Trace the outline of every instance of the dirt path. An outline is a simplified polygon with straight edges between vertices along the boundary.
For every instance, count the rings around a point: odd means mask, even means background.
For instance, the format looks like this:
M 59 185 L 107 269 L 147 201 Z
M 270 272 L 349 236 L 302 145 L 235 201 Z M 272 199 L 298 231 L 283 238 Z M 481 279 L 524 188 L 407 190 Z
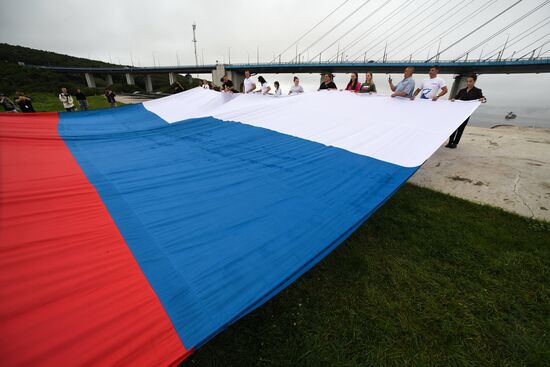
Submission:
M 473 201 L 499 207 L 524 216 L 550 221 L 550 129 L 535 129 L 504 126 L 492 129 L 468 126 L 457 149 L 440 148 L 409 181 L 412 183 Z

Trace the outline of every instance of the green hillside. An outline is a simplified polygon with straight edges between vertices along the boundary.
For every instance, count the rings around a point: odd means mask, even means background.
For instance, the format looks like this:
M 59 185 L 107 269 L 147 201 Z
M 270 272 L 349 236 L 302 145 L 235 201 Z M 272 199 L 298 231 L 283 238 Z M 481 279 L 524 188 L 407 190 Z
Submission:
M 33 68 L 28 65 L 75 67 L 98 67 L 121 66 L 96 60 L 92 60 L 19 46 L 10 45 L 5 43 L 0 43 L 0 92 L 4 93 L 9 96 L 13 96 L 16 91 L 22 91 L 28 94 L 32 94 L 37 92 L 57 94 L 61 87 L 67 87 L 72 94 L 78 88 L 82 89 L 87 95 L 95 95 L 102 94 L 104 89 L 108 86 L 102 75 L 94 75 L 96 82 L 97 88 L 91 89 L 87 88 L 84 74 L 59 73 Z M 112 89 L 116 92 L 124 92 L 145 91 L 145 81 L 143 76 L 135 76 L 136 86 L 127 86 L 124 75 L 113 75 Z M 153 75 L 152 80 L 155 91 L 168 92 L 173 92 L 173 88 L 169 84 L 167 75 Z M 198 85 L 198 81 L 193 79 L 191 82 L 183 76 L 179 75 L 178 80 L 186 89 Z

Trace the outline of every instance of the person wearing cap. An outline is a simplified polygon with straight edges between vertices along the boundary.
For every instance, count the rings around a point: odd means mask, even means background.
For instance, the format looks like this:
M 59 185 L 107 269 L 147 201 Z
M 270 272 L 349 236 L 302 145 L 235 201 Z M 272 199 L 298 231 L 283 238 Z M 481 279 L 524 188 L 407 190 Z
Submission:
M 327 72 L 324 76 L 323 82 L 321 84 L 318 90 L 337 90 L 337 88 L 334 82 L 333 81 L 333 75 L 328 73 Z
M 392 92 L 391 97 L 395 97 L 397 96 L 402 97 L 406 97 L 410 98 L 413 94 L 415 85 L 414 78 L 413 80 L 412 76 L 414 72 L 414 67 L 406 67 L 404 71 L 404 79 L 397 84 L 397 87 L 393 84 L 391 76 L 388 79 L 389 85 Z
M 0 103 L 3 107 L 4 108 L 4 112 L 11 112 L 16 113 L 18 112 L 16 107 L 15 103 L 2 93 L 0 93 Z

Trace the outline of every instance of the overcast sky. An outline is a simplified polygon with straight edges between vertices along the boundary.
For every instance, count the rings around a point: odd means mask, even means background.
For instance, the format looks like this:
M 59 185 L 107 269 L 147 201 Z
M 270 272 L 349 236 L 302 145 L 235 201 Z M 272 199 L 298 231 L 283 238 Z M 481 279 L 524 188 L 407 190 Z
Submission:
M 207 0 L 193 1 L 171 0 L 99 0 L 89 1 L 27 0 L 20 6 L 8 0 L 0 0 L 3 9 L 0 13 L 0 42 L 18 45 L 111 62 L 143 66 L 156 64 L 169 65 L 195 63 L 192 39 L 192 23 L 197 23 L 197 46 L 199 63 L 229 62 L 229 52 L 232 63 L 252 61 L 256 63 L 258 47 L 261 61 L 270 61 L 340 5 L 338 10 L 288 51 L 280 56 L 282 61 L 290 61 L 299 52 L 301 59 L 318 59 L 320 53 L 323 60 L 334 57 L 338 50 L 345 50 L 343 57 L 350 60 L 377 60 L 381 58 L 387 41 L 388 59 L 424 59 L 434 55 L 439 46 L 442 51 L 441 59 L 455 59 L 471 49 L 469 59 L 495 54 L 510 37 L 504 57 L 524 55 L 536 48 L 536 53 L 550 58 L 550 3 L 503 32 L 483 46 L 474 48 L 483 40 L 536 7 L 547 2 L 543 0 L 523 0 L 495 20 L 455 45 L 451 45 L 483 23 L 515 4 L 519 0 L 337 0 L 258 0 L 254 1 L 234 0 Z M 512 84 L 526 95 L 525 101 L 537 101 L 550 82 L 550 76 L 546 74 L 536 76 L 488 77 L 484 80 L 486 88 L 492 89 L 506 103 L 507 90 L 503 86 Z M 356 46 L 347 48 L 356 39 Z
M 128 0 L 61 1 L 55 0 L 26 0 L 23 8 L 16 7 L 0 13 L 0 41 L 25 46 L 96 59 L 131 64 L 131 54 L 135 65 L 153 65 L 153 56 L 162 65 L 176 64 L 178 53 L 181 64 L 194 64 L 191 23 L 197 23 L 197 45 L 200 63 L 213 63 L 217 60 L 227 62 L 230 46 L 232 62 L 256 61 L 258 45 L 261 61 L 269 61 L 341 4 L 345 4 L 298 44 L 298 52 L 303 53 L 302 58 L 312 58 L 347 32 L 353 30 L 339 41 L 341 49 L 366 32 L 366 36 L 347 52 L 344 57 L 363 59 L 365 50 L 369 59 L 379 59 L 388 40 L 388 59 L 408 58 L 413 52 L 413 59 L 421 59 L 434 54 L 441 38 L 441 51 L 473 29 L 519 0 L 351 0 L 345 1 L 311 0 L 236 1 Z M 529 31 L 527 37 L 508 48 L 505 57 L 517 51 L 516 55 L 528 53 L 531 49 L 550 40 L 550 3 L 486 44 L 485 54 L 504 43 L 509 34 L 511 39 L 542 21 L 540 29 Z M 455 58 L 544 1 L 540 0 L 524 0 L 496 20 L 442 54 L 441 59 Z M 320 56 L 325 59 L 336 54 L 339 46 L 337 42 Z M 295 57 L 296 47 L 280 56 L 285 62 Z M 470 58 L 479 57 L 482 47 L 472 51 Z M 550 54 L 550 42 L 542 48 L 542 53 Z M 542 37 L 540 41 L 529 47 L 529 44 Z M 342 19 L 342 24 L 329 32 Z M 14 3 L 7 0 L 0 0 L 8 4 Z

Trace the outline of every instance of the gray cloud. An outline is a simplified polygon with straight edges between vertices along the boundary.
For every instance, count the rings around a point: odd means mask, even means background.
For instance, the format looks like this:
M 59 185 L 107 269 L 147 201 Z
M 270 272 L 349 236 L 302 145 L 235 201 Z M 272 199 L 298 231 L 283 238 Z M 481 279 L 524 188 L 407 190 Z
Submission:
M 325 0 L 298 1 L 292 0 L 233 1 L 209 0 L 194 1 L 160 0 L 155 1 L 131 0 L 57 1 L 27 0 L 22 7 L 14 6 L 6 0 L 0 0 L 8 5 L 2 7 L 13 10 L 0 12 L 0 41 L 35 48 L 118 63 L 131 64 L 131 54 L 135 65 L 153 65 L 153 56 L 161 65 L 174 65 L 179 54 L 180 64 L 194 64 L 191 23 L 197 22 L 197 31 L 199 62 L 204 58 L 205 63 L 228 62 L 229 47 L 232 62 L 256 61 L 256 52 L 259 45 L 261 61 L 269 61 L 311 27 L 342 3 Z M 365 0 L 349 0 L 343 7 L 298 45 L 299 53 L 341 20 L 346 20 L 301 57 L 312 57 L 353 27 L 353 31 L 322 54 L 324 59 L 331 55 L 388 15 L 388 19 L 367 33 L 367 37 L 348 52 L 346 56 L 363 55 L 364 50 L 371 48 L 368 59 L 377 59 L 382 56 L 384 45 L 388 41 L 389 59 L 407 59 L 412 51 L 422 49 L 413 55 L 413 59 L 421 59 L 434 54 L 439 44 L 438 34 L 445 33 L 441 40 L 441 49 L 445 48 L 474 28 L 515 2 L 515 0 L 449 0 L 420 0 L 416 1 L 392 0 L 377 13 L 371 14 L 386 0 L 372 0 L 358 12 L 348 15 Z M 545 91 L 550 79 L 548 75 L 482 76 L 478 82 L 504 106 L 515 102 L 519 93 L 524 104 L 548 105 Z M 456 57 L 543 1 L 525 0 L 511 11 L 443 54 L 442 60 Z M 550 16 L 550 4 L 487 43 L 483 51 L 487 52 L 502 45 L 508 36 L 513 37 Z M 509 56 L 516 50 L 524 49 L 521 53 L 529 52 L 527 45 L 540 37 L 550 41 L 550 23 L 528 34 L 526 38 L 509 48 L 503 56 Z M 293 47 L 281 60 L 287 61 L 294 57 L 296 51 Z M 411 38 L 404 49 L 398 52 L 398 44 L 407 38 Z M 487 10 L 468 16 L 470 12 L 485 5 Z M 469 58 L 479 58 L 482 48 L 473 51 Z M 550 56 L 550 42 L 540 52 Z M 305 77 L 313 87 L 318 76 Z M 284 88 L 290 85 L 280 76 Z M 467 18 L 454 26 L 461 18 Z

